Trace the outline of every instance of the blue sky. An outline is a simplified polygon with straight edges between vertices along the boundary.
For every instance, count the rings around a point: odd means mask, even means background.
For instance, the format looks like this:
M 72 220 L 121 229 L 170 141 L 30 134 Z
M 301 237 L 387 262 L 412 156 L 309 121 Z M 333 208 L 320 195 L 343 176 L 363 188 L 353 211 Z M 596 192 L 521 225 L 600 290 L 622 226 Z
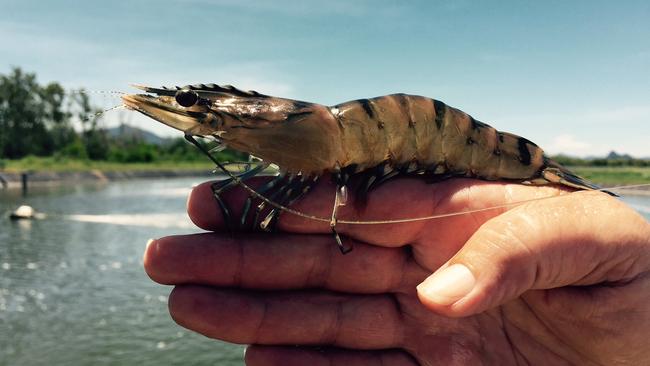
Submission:
M 551 153 L 562 152 L 580 156 L 604 154 L 611 150 L 650 157 L 650 1 L 410 1 L 238 1 L 234 0 L 20 1 L 0 0 L 0 73 L 7 73 L 13 65 L 38 74 L 40 82 L 58 81 L 67 87 L 84 87 L 91 90 L 132 91 L 128 84 L 181 85 L 197 82 L 227 84 L 281 96 L 327 104 L 397 92 L 419 94 L 439 99 L 501 130 L 516 133 L 535 141 Z M 106 113 L 105 124 L 114 125 L 120 120 L 169 136 L 178 132 L 127 111 Z M 120 103 L 118 99 L 96 97 L 95 102 L 107 108 Z

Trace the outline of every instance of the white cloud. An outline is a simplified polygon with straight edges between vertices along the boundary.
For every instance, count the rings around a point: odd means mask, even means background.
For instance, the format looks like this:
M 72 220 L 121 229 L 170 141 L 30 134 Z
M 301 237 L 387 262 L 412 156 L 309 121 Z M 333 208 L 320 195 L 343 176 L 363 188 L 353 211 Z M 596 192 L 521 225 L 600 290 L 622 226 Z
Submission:
M 571 134 L 562 134 L 555 137 L 550 145 L 546 147 L 546 151 L 551 154 L 583 155 L 588 152 L 592 149 L 592 145 L 586 142 L 578 140 Z
M 595 124 L 611 124 L 615 126 L 625 124 L 632 124 L 637 123 L 641 125 L 648 125 L 650 122 L 650 106 L 644 105 L 621 105 L 617 106 L 604 108 L 593 108 L 581 110 L 555 110 L 551 113 L 540 111 L 526 116 L 525 121 L 528 124 L 534 124 L 547 125 L 550 123 L 558 125 L 574 126 L 582 128 L 585 125 L 593 126 Z M 496 116 L 495 120 L 513 123 L 520 123 L 522 120 L 521 116 Z
M 524 116 L 496 114 L 487 121 L 499 121 L 494 123 L 495 127 L 505 131 L 513 132 L 530 139 L 539 144 L 548 154 L 557 154 L 561 153 L 578 156 L 602 156 L 614 151 L 621 153 L 626 153 L 639 157 L 650 157 L 650 145 L 648 141 L 650 121 L 650 106 L 635 104 L 619 104 L 614 103 L 602 108 L 568 109 L 572 107 L 544 110 Z

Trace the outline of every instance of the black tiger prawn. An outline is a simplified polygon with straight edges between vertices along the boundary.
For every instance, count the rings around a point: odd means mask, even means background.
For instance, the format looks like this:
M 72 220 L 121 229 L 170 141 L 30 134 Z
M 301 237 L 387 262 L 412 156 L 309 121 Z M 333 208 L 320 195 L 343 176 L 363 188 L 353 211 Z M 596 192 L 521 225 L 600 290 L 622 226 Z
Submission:
M 525 138 L 499 131 L 461 111 L 436 100 L 416 95 L 396 94 L 352 101 L 330 106 L 269 96 L 252 91 L 243 91 L 230 86 L 198 84 L 171 88 L 137 87 L 149 94 L 126 95 L 122 97 L 126 106 L 183 132 L 191 142 L 194 136 L 212 137 L 222 146 L 250 154 L 260 159 L 262 164 L 238 176 L 226 171 L 231 178 L 213 185 L 214 195 L 226 219 L 230 222 L 230 210 L 219 196 L 223 191 L 238 184 L 247 187 L 251 192 L 238 225 L 272 230 L 281 211 L 297 212 L 286 208 L 305 195 L 323 173 L 331 173 L 337 187 L 330 225 L 341 250 L 347 251 L 336 232 L 338 206 L 345 205 L 348 187 L 353 177 L 358 195 L 362 199 L 372 189 L 393 178 L 403 176 L 418 177 L 433 182 L 454 177 L 468 177 L 486 180 L 502 180 L 534 185 L 556 184 L 578 189 L 591 190 L 600 188 L 545 156 L 541 148 Z M 280 174 L 253 192 L 244 182 L 264 170 L 270 163 L 280 167 Z M 274 207 L 263 218 L 260 214 L 268 203 Z M 255 198 L 263 200 L 251 214 L 250 209 Z

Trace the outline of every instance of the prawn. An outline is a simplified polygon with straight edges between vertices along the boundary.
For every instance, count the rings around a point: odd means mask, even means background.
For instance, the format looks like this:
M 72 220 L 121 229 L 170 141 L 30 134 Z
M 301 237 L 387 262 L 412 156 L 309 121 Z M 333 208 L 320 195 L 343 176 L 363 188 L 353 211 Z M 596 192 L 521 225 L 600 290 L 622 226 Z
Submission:
M 367 99 L 361 99 L 330 106 L 264 95 L 254 91 L 244 91 L 228 85 L 200 84 L 180 87 L 162 88 L 134 85 L 148 94 L 122 95 L 125 106 L 185 133 L 186 138 L 206 153 L 229 178 L 211 186 L 226 222 L 231 222 L 230 209 L 220 197 L 225 190 L 238 185 L 250 192 L 238 224 L 271 231 L 280 213 L 285 212 L 320 221 L 328 221 L 337 244 L 344 254 L 352 248 L 344 246 L 336 228 L 337 223 L 369 223 L 338 220 L 337 209 L 347 203 L 347 193 L 353 177 L 358 200 L 363 202 L 368 192 L 394 177 L 419 177 L 431 183 L 454 177 L 464 177 L 515 182 L 532 185 L 559 185 L 581 190 L 599 190 L 598 186 L 577 175 L 546 156 L 541 148 L 529 140 L 513 134 L 500 131 L 441 101 L 416 95 L 394 94 Z M 330 173 L 337 187 L 330 219 L 307 214 L 288 208 L 297 200 L 303 198 L 324 173 Z M 210 137 L 217 142 L 217 151 L 226 147 L 255 156 L 261 164 L 238 175 L 232 173 L 192 137 Z M 244 181 L 258 174 L 272 164 L 279 167 L 280 173 L 257 189 L 249 187 Z M 379 223 L 415 221 L 428 218 L 409 219 L 371 222 Z M 261 201 L 252 215 L 250 209 L 255 198 Z M 260 217 L 267 205 L 273 207 L 265 217 Z

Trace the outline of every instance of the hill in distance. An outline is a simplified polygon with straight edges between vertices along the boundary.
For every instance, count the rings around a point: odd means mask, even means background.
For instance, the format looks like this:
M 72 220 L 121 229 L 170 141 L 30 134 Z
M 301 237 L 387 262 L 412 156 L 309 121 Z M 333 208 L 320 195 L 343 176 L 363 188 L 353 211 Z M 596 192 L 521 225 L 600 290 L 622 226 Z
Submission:
M 613 151 L 611 151 L 606 157 L 606 159 L 611 159 L 628 160 L 632 160 L 633 158 L 631 155 L 627 154 L 618 154 L 617 152 Z
M 124 140 L 133 140 L 131 139 L 141 140 L 147 143 L 157 145 L 161 145 L 169 141 L 169 138 L 163 138 L 159 136 L 152 132 L 135 127 L 124 124 L 122 124 L 119 126 L 105 129 L 109 138 L 113 139 Z

